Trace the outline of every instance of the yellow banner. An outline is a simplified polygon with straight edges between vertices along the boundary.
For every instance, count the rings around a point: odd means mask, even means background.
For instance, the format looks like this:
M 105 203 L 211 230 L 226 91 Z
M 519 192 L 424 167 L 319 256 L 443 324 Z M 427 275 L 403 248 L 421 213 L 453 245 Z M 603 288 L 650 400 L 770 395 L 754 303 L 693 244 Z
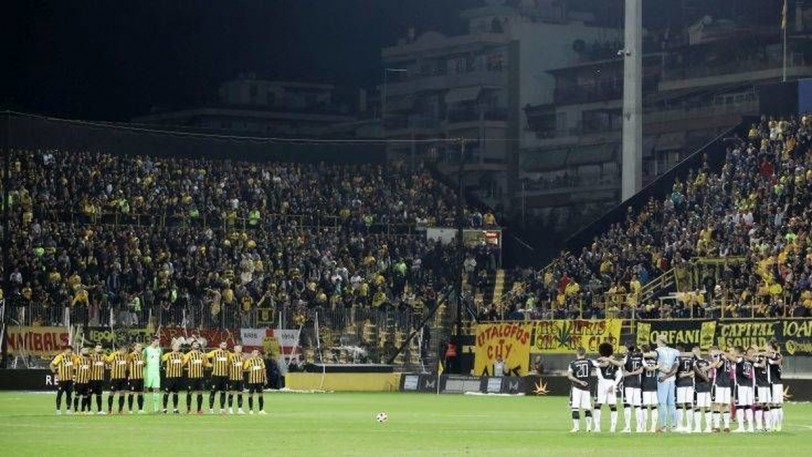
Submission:
M 7 327 L 7 333 L 8 351 L 13 356 L 23 356 L 30 355 L 44 357 L 49 357 L 54 356 L 61 351 L 63 346 L 69 344 L 69 334 L 67 328 L 63 327 L 12 327 Z
M 533 325 L 529 323 L 515 322 L 517 323 L 504 323 L 480 324 L 476 325 L 475 364 L 475 374 L 479 376 L 486 375 L 493 375 L 494 365 L 498 357 L 502 358 L 505 365 L 505 375 L 516 376 L 523 376 L 527 374 L 529 369 L 529 351 L 530 331 Z
M 558 320 L 538 321 L 532 322 L 530 353 L 535 354 L 570 353 L 575 351 L 579 348 L 583 348 L 589 353 L 596 353 L 600 344 L 604 342 L 610 343 L 616 347 L 619 343 L 622 324 L 622 319 L 607 319 L 605 320 Z

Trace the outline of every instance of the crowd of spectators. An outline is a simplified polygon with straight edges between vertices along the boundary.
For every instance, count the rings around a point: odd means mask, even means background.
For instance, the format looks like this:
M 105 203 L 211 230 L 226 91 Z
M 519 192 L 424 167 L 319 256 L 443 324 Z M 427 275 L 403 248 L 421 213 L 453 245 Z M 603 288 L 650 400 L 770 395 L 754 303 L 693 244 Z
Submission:
M 69 211 L 82 213 L 92 220 L 104 214 L 134 215 L 153 214 L 192 219 L 205 218 L 213 224 L 246 220 L 259 224 L 263 221 L 271 222 L 285 215 L 333 217 L 343 224 L 359 228 L 376 224 L 454 226 L 456 198 L 454 192 L 434 179 L 426 169 L 410 170 L 400 162 L 383 165 L 350 165 L 287 163 L 254 163 L 199 159 L 162 158 L 146 156 L 125 157 L 95 152 L 17 151 L 13 162 L 10 188 L 20 210 L 29 213 L 29 218 L 44 218 L 47 214 Z
M 572 317 L 635 316 L 644 318 L 809 316 L 812 312 L 812 241 L 809 233 L 812 214 L 812 116 L 783 119 L 763 118 L 751 127 L 746 138 L 737 139 L 728 146 L 722 170 L 713 173 L 706 164 L 674 183 L 671 193 L 650 201 L 642 208 L 630 208 L 624 222 L 608 227 L 605 233 L 579 252 L 564 252 L 542 271 L 519 270 L 512 273 L 505 305 L 499 316 L 521 309 L 514 317 L 526 316 L 563 318 Z M 719 271 L 693 282 L 694 289 L 676 294 L 676 300 L 664 302 L 641 300 L 641 289 L 648 282 L 673 268 L 683 279 L 702 265 L 699 259 L 721 259 Z
M 10 179 L 12 258 L 10 302 L 30 312 L 22 320 L 42 324 L 63 323 L 66 305 L 73 319 L 91 325 L 144 325 L 152 317 L 152 325 L 225 326 L 250 326 L 258 308 L 287 311 L 290 320 L 300 319 L 311 308 L 335 311 L 348 309 L 422 311 L 435 305 L 438 291 L 454 279 L 455 246 L 426 240 L 425 226 L 454 224 L 455 195 L 423 169 L 411 170 L 399 164 L 351 166 L 322 164 L 262 163 L 118 156 L 99 153 L 84 153 L 15 151 Z M 472 226 L 496 225 L 492 215 L 466 210 L 465 216 Z M 150 224 L 138 223 L 140 214 L 149 216 Z
M 12 166 L 10 194 L 13 268 L 8 272 L 13 288 L 6 294 L 13 302 L 41 304 L 36 319 L 45 324 L 61 319 L 66 305 L 89 323 L 105 325 L 111 322 L 139 324 L 150 315 L 164 325 L 186 320 L 193 325 L 243 324 L 253 309 L 380 309 L 421 310 L 434 305 L 437 292 L 455 279 L 457 256 L 453 246 L 431 241 L 419 230 L 427 225 L 453 226 L 455 195 L 423 169 L 410 170 L 399 164 L 351 166 L 322 164 L 262 163 L 115 156 L 110 154 L 17 151 Z M 505 296 L 474 305 L 481 319 L 632 317 L 640 318 L 809 316 L 812 312 L 812 241 L 810 235 L 812 212 L 812 116 L 783 119 L 760 119 L 745 137 L 730 141 L 722 169 L 714 171 L 706 164 L 674 183 L 670 193 L 629 211 L 624 222 L 613 225 L 580 252 L 564 252 L 543 270 L 515 270 L 507 274 Z M 641 290 L 649 281 L 674 269 L 677 279 L 694 276 L 703 258 L 717 261 L 715 273 L 697 278 L 672 301 L 643 300 Z M 462 268 L 473 291 L 491 289 L 496 262 L 493 250 L 481 247 L 468 252 Z M 492 214 L 466 210 L 465 219 L 476 228 L 496 225 Z M 138 224 L 135 215 L 165 215 L 160 224 Z M 104 218 L 111 213 L 122 217 L 112 224 Z

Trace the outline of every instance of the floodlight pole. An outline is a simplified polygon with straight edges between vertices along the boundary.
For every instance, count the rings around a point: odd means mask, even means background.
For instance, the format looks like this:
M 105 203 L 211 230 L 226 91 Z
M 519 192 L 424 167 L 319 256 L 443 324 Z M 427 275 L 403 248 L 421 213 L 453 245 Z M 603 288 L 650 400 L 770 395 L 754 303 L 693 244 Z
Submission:
M 463 302 L 463 283 L 465 252 L 465 247 L 463 238 L 465 219 L 464 215 L 465 199 L 464 173 L 465 153 L 465 147 L 466 139 L 460 138 L 460 151 L 458 171 L 458 179 L 457 218 L 457 271 L 456 280 L 457 302 L 455 331 L 457 354 L 456 361 L 457 359 L 456 368 L 459 374 L 461 373 L 460 356 L 461 354 L 463 330 L 462 316 Z
M 623 118 L 622 133 L 622 201 L 626 201 L 640 191 L 642 184 L 642 36 L 642 0 L 625 0 L 624 48 L 621 52 L 624 59 Z

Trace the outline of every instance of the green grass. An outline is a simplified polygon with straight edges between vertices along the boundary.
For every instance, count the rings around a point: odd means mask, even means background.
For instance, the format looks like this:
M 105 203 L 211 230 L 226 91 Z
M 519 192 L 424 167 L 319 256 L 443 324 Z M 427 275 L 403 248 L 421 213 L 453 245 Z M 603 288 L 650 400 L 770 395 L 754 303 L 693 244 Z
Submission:
M 128 416 L 54 416 L 54 394 L 2 392 L 0 396 L 0 456 L 130 456 L 355 455 L 412 455 L 587 456 L 591 457 L 677 455 L 748 456 L 768 452 L 770 456 L 795 456 L 812 455 L 812 404 L 786 404 L 784 431 L 780 433 L 691 435 L 669 434 L 570 434 L 571 423 L 565 397 L 488 397 L 402 393 L 266 394 L 267 416 L 166 416 L 160 415 Z M 389 413 L 389 422 L 378 424 L 374 417 L 380 410 Z M 604 412 L 604 430 L 608 429 L 608 412 Z M 151 401 L 147 398 L 147 410 L 151 409 Z

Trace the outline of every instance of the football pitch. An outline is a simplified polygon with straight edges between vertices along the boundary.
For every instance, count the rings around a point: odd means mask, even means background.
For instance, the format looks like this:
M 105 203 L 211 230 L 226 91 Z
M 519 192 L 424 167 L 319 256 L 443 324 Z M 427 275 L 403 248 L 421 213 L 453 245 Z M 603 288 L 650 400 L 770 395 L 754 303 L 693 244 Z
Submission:
M 564 397 L 509 397 L 419 394 L 415 393 L 265 393 L 267 416 L 171 415 L 55 416 L 54 393 L 1 392 L 0 397 L 0 456 L 131 456 L 342 455 L 384 456 L 389 455 L 421 455 L 580 456 L 603 457 L 637 455 L 645 456 L 708 455 L 757 455 L 763 451 L 775 456 L 812 456 L 812 404 L 785 404 L 785 426 L 781 433 L 732 434 L 570 434 L 570 414 Z M 375 421 L 378 412 L 388 413 L 388 421 L 382 424 Z M 608 410 L 604 409 L 603 428 L 608 429 Z M 152 400 L 147 396 L 146 409 L 151 410 Z

